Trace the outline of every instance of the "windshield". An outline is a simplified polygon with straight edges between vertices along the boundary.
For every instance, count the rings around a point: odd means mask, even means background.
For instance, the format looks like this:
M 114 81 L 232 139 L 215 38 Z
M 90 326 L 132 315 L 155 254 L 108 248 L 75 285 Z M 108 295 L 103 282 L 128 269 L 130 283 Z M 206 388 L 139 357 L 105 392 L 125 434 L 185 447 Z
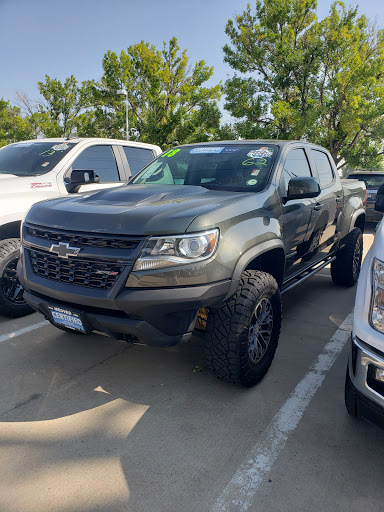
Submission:
M 382 174 L 365 175 L 361 174 L 352 174 L 347 176 L 348 179 L 357 179 L 361 181 L 365 182 L 367 188 L 371 188 L 378 189 L 384 182 L 384 173 Z
M 0 174 L 7 174 L 19 176 L 37 176 L 45 174 L 52 170 L 57 163 L 62 159 L 75 144 L 68 142 L 57 143 L 53 142 L 21 142 L 4 147 L 0 151 Z
M 171 149 L 159 157 L 150 164 L 130 182 L 130 184 L 193 185 L 202 186 L 208 189 L 253 192 L 258 192 L 264 188 L 272 167 L 278 147 L 272 144 L 251 144 L 223 144 L 207 146 L 187 146 Z

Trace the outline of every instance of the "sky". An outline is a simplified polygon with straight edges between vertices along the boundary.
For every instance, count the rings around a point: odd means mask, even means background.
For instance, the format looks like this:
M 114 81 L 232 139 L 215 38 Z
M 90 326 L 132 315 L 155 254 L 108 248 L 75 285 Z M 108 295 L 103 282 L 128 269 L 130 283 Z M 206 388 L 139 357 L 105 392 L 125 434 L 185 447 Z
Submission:
M 223 61 L 222 47 L 229 41 L 224 31 L 227 21 L 243 11 L 248 3 L 255 5 L 253 0 L 67 0 L 0 0 L 0 97 L 15 104 L 17 90 L 25 92 L 32 99 L 39 97 L 37 83 L 44 80 L 45 75 L 62 80 L 73 74 L 79 82 L 89 79 L 99 79 L 102 74 L 102 57 L 109 50 L 119 53 L 130 45 L 145 40 L 160 49 L 163 43 L 175 35 L 181 49 L 187 49 L 191 65 L 202 59 L 216 70 L 209 84 L 213 85 L 232 76 L 234 72 Z M 377 18 L 379 26 L 384 26 L 384 8 L 382 0 L 364 0 L 359 7 L 359 12 L 366 14 L 371 20 Z M 318 15 L 321 19 L 328 13 L 332 0 L 318 0 Z M 355 0 L 347 0 L 344 4 L 355 6 L 359 3 Z

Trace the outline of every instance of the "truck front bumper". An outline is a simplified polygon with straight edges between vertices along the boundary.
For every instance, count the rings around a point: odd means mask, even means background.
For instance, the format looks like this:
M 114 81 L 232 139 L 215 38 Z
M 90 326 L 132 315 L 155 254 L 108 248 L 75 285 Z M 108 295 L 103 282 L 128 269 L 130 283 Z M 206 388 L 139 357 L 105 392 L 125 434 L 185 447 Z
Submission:
M 376 368 L 384 370 L 384 353 L 370 346 L 365 343 L 352 333 L 351 340 L 348 364 L 349 375 L 356 392 L 356 408 L 357 416 L 365 419 L 372 423 L 384 428 L 384 384 L 375 378 Z
M 223 301 L 230 288 L 230 280 L 201 286 L 154 289 L 126 289 L 119 293 L 114 300 L 99 303 L 82 297 L 81 304 L 76 295 L 72 297 L 66 293 L 62 298 L 57 290 L 50 296 L 45 295 L 49 290 L 41 290 L 37 291 L 30 288 L 24 289 L 24 298 L 35 310 L 41 313 L 54 325 L 49 306 L 65 308 L 81 315 L 87 332 L 100 331 L 119 340 L 138 342 L 153 346 L 165 347 L 188 341 L 194 328 L 198 311 L 201 307 L 210 307 Z

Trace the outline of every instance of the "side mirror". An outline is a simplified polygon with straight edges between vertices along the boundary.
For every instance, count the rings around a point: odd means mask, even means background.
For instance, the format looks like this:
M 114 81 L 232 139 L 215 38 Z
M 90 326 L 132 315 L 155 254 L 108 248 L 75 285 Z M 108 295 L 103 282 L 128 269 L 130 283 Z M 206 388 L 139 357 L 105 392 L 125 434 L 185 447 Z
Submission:
M 384 213 L 384 193 L 379 194 L 378 192 L 377 196 L 374 209 L 379 212 Z
M 315 178 L 311 177 L 295 177 L 291 178 L 288 184 L 288 191 L 287 195 L 284 199 L 284 202 L 295 199 L 313 198 L 318 196 L 321 191 L 320 186 L 318 182 Z
M 70 193 L 74 193 L 78 192 L 79 188 L 83 185 L 94 183 L 99 183 L 101 178 L 96 174 L 95 170 L 72 170 L 69 178 L 65 178 L 67 191 Z

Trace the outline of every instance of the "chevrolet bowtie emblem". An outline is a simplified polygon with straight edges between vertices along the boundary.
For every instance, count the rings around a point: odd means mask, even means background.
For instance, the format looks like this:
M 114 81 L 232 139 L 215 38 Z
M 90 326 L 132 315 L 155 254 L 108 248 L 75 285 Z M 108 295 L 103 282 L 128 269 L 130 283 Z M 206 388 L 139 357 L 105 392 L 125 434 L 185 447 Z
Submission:
M 69 256 L 77 256 L 80 251 L 80 248 L 78 248 L 70 247 L 68 243 L 64 243 L 60 242 L 57 246 L 57 244 L 52 244 L 50 248 L 50 252 L 57 254 L 59 257 L 63 258 L 68 259 Z

